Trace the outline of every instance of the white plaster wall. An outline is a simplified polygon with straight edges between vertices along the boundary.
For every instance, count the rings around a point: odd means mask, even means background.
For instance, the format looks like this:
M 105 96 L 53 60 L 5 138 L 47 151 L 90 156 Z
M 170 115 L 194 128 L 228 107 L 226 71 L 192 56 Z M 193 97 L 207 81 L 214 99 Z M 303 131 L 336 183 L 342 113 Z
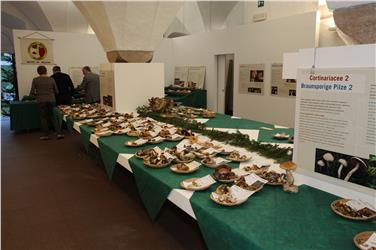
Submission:
M 315 47 L 316 43 L 316 19 L 317 17 L 315 12 L 309 12 L 309 13 L 240 26 L 233 27 L 229 29 L 209 32 L 171 39 L 173 41 L 171 45 L 166 45 L 167 40 L 163 40 L 162 47 L 165 52 L 158 51 L 155 61 L 163 61 L 166 63 L 165 67 L 200 65 L 206 66 L 206 74 L 205 87 L 208 91 L 208 107 L 215 110 L 217 109 L 217 88 L 215 55 L 235 53 L 234 74 L 234 115 L 271 123 L 294 127 L 295 103 L 295 99 L 275 97 L 270 96 L 270 68 L 272 63 L 278 62 L 282 62 L 284 52 L 294 52 L 301 48 L 308 48 Z M 260 96 L 245 94 L 239 94 L 238 90 L 239 68 L 239 64 L 252 64 L 255 63 L 266 63 L 265 80 L 265 96 Z M 173 57 L 172 61 L 165 60 L 159 60 L 164 53 L 173 53 Z M 170 75 L 167 79 L 172 79 Z M 173 72 L 173 69 L 168 71 Z
M 155 51 L 154 54 L 152 62 L 155 63 L 159 62 L 160 63 L 164 63 L 165 83 L 164 81 L 165 86 L 171 85 L 174 81 L 174 70 L 175 66 L 173 44 L 173 39 L 163 39 L 158 50 Z
M 53 39 L 55 39 L 53 44 L 54 63 L 60 66 L 63 72 L 69 73 L 69 67 L 82 67 L 86 65 L 93 67 L 98 67 L 102 63 L 106 63 L 107 59 L 104 51 L 101 45 L 98 41 L 95 35 L 74 33 L 51 32 L 37 31 Z M 25 64 L 21 64 L 20 41 L 18 38 L 32 33 L 34 30 L 14 30 L 13 32 L 18 82 L 19 96 L 21 99 L 24 95 L 28 95 L 31 87 L 32 79 L 37 76 L 36 70 L 38 65 Z M 48 75 L 52 74 L 52 69 L 53 65 L 46 65 L 48 70 Z M 35 34 L 34 38 L 43 38 Z

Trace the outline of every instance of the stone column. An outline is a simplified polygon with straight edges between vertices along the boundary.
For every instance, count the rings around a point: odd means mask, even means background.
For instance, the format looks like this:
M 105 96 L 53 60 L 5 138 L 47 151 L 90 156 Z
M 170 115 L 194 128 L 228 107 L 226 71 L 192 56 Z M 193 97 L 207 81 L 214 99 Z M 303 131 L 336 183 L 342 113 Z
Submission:
M 376 43 L 376 3 L 370 3 L 366 4 L 363 4 L 335 9 L 333 13 L 334 20 L 339 31 L 339 35 L 344 39 L 347 44 L 367 44 Z M 361 3 L 360 0 L 357 4 Z
M 109 2 L 105 1 L 74 1 L 74 3 L 86 19 L 94 31 L 107 54 L 108 62 L 138 62 L 143 63 L 152 61 L 153 55 L 153 51 L 158 48 L 164 33 L 176 15 L 183 2 L 160 2 L 156 1 L 152 2 L 133 2 L 113 1 Z

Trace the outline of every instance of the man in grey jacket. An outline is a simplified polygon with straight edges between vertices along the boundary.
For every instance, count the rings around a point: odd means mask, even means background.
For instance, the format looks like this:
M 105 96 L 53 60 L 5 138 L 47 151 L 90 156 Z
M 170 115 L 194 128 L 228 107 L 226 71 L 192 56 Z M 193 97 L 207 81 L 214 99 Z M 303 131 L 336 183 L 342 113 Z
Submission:
M 82 68 L 82 71 L 84 76 L 83 80 L 81 84 L 81 88 L 85 91 L 85 102 L 88 103 L 93 103 L 100 102 L 100 84 L 99 75 L 91 72 L 90 66 L 86 66 Z

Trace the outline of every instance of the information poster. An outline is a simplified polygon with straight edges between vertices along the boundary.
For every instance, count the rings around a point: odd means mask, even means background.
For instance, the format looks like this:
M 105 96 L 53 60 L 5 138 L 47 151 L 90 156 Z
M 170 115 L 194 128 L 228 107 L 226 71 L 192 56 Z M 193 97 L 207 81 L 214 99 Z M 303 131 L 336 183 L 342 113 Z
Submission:
M 296 95 L 296 80 L 294 79 L 282 79 L 282 73 L 283 65 L 280 63 L 275 63 L 271 65 L 271 95 L 282 97 L 295 97 Z
M 111 69 L 101 69 L 100 72 L 100 84 L 101 104 L 111 108 L 115 107 L 115 101 L 113 97 L 115 96 L 114 85 L 114 71 Z
M 174 85 L 181 86 L 179 87 L 184 87 L 185 85 L 188 81 L 188 71 L 189 67 L 187 66 L 176 66 L 175 68 L 174 81 Z
M 376 189 L 376 95 L 375 68 L 363 68 L 361 69 L 314 69 L 314 73 L 309 69 L 302 69 L 298 70 L 297 100 L 296 105 L 294 159 L 298 166 L 311 173 L 316 177 L 334 182 L 341 185 L 350 185 L 349 181 L 371 189 Z
M 202 89 L 204 85 L 206 71 L 206 67 L 204 66 L 190 66 L 188 70 L 188 75 L 187 86 L 185 87 Z
M 247 93 L 248 94 L 264 95 L 264 75 L 265 65 L 263 64 L 241 64 L 239 70 L 239 93 L 243 94 Z

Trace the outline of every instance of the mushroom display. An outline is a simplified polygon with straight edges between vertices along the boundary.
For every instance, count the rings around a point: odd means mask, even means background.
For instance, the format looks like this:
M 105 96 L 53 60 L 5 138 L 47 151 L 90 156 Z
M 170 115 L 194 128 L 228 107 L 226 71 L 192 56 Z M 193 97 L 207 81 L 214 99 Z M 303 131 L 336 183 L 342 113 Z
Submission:
M 331 166 L 330 163 L 334 161 L 334 156 L 330 153 L 325 153 L 323 156 L 323 158 L 326 162 L 327 169 L 327 173 L 330 175 L 331 170 Z
M 296 169 L 297 165 L 293 162 L 292 161 L 288 161 L 281 164 L 280 163 L 280 168 L 286 170 L 286 178 L 287 182 L 286 184 L 290 185 L 288 186 L 293 186 L 294 182 L 294 177 L 293 179 L 292 171 Z
M 345 181 L 349 181 L 352 176 L 355 172 L 360 171 L 361 168 L 367 169 L 367 164 L 361 159 L 357 157 L 352 157 L 350 160 L 350 164 L 354 166 L 353 169 L 350 170 L 344 179 Z
M 339 158 L 338 163 L 340 163 L 340 165 L 337 171 L 337 175 L 339 179 L 341 178 L 341 174 L 343 167 L 347 167 L 347 165 L 348 165 L 346 160 L 344 159 L 340 159 Z
M 317 161 L 317 165 L 321 168 L 319 169 L 321 173 L 322 168 L 326 165 L 325 164 L 322 160 L 318 160 L 320 161 Z

